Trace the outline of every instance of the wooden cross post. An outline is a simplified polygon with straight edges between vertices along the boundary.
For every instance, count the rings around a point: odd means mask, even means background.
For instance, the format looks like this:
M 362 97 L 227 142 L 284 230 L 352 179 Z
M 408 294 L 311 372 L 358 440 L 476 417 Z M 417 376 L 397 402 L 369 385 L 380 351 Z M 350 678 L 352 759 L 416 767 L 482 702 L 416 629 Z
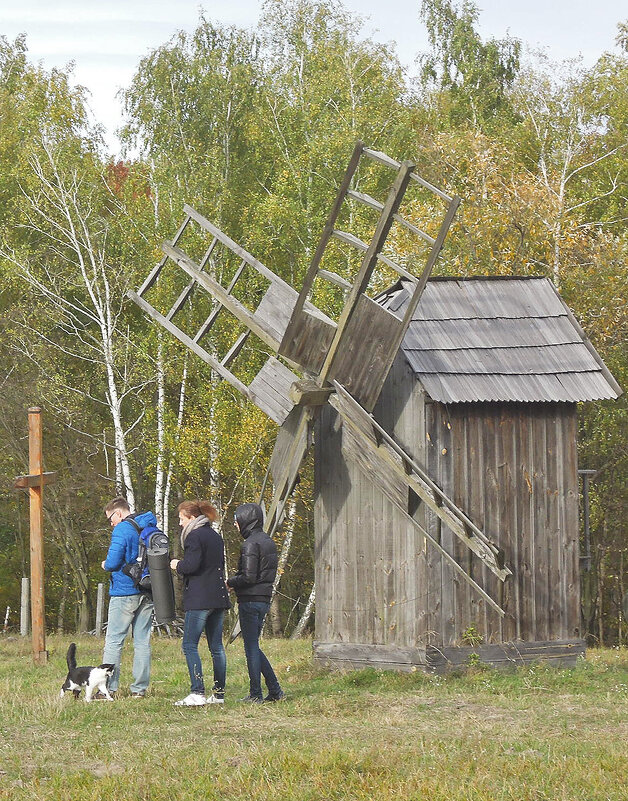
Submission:
M 42 455 L 42 426 L 41 409 L 37 407 L 28 409 L 29 421 L 29 474 L 15 478 L 14 488 L 28 489 L 30 504 L 30 556 L 31 578 L 31 619 L 33 660 L 37 664 L 46 664 L 48 655 L 45 646 L 44 564 L 43 555 L 43 489 L 45 484 L 54 482 L 56 473 L 44 473 Z

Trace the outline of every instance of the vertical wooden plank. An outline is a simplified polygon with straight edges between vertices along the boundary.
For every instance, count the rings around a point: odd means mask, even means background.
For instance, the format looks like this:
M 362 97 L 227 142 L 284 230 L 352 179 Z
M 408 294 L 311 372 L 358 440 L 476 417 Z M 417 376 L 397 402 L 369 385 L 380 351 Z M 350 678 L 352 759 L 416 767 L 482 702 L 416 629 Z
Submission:
M 444 646 L 441 612 L 442 594 L 442 582 L 441 559 L 440 554 L 433 548 L 428 545 L 427 552 L 427 559 L 428 621 L 428 638 L 425 645 Z M 439 459 L 439 427 L 440 420 L 438 404 L 431 402 L 426 405 L 427 471 L 432 478 L 438 481 Z M 428 532 L 440 543 L 441 539 L 441 527 L 439 518 L 432 512 L 427 512 Z
M 324 407 L 321 411 L 315 424 L 314 495 L 314 535 L 315 539 L 314 548 L 314 577 L 317 594 L 314 637 L 317 641 L 328 642 L 329 590 L 329 575 L 331 567 L 329 559 L 329 517 L 327 513 L 327 487 L 324 482 L 327 471 L 322 469 L 322 465 L 327 463 L 326 441 L 327 435 L 327 420 L 331 407 Z
M 439 441 L 438 446 L 438 470 L 437 481 L 444 493 L 451 497 L 452 493 L 452 428 L 450 412 L 447 406 L 441 405 L 439 410 L 440 416 L 440 424 L 438 428 Z M 452 645 L 455 641 L 455 599 L 454 570 L 446 561 L 441 559 L 441 628 L 444 645 Z M 455 536 L 448 527 L 442 525 L 441 534 L 441 543 L 450 555 L 455 555 Z
M 495 410 L 481 403 L 477 414 L 478 430 L 477 438 L 478 446 L 478 472 L 481 478 L 479 494 L 474 500 L 474 512 L 478 517 L 473 519 L 492 540 L 497 540 L 498 532 L 495 519 L 499 511 L 495 494 L 495 475 L 494 462 L 496 431 Z M 479 619 L 486 643 L 494 642 L 499 633 L 496 629 L 495 617 L 500 618 L 483 603 Z M 493 574 L 480 563 L 477 567 L 477 572 L 481 575 L 480 584 L 495 598 L 499 598 L 496 582 L 491 580 Z
M 491 530 L 491 534 L 504 553 L 505 564 L 511 565 L 510 548 L 510 542 L 506 509 L 508 501 L 504 494 L 502 486 L 504 477 L 505 445 L 504 436 L 508 436 L 508 429 L 504 427 L 503 406 L 495 415 L 495 437 L 492 455 L 492 471 L 490 479 L 493 490 L 492 506 L 494 517 Z M 497 641 L 502 642 L 512 640 L 514 636 L 510 590 L 510 581 L 506 580 L 500 587 L 498 581 L 489 586 L 495 587 L 495 598 L 502 598 L 502 607 L 505 611 L 504 619 L 491 616 L 491 628 L 498 632 Z
M 549 411 L 546 404 L 535 404 L 531 409 L 531 430 L 533 434 L 533 473 L 532 477 L 533 493 L 533 529 L 535 560 L 535 588 L 536 639 L 546 641 L 550 639 L 549 628 L 550 597 L 556 597 L 556 587 L 551 588 L 549 584 L 550 576 L 549 564 L 550 560 L 551 534 L 548 527 L 547 514 L 547 486 L 546 482 L 547 472 L 547 415 Z
M 30 594 L 29 581 L 28 577 L 22 577 L 21 584 L 21 603 L 20 626 L 20 635 L 24 637 L 28 636 L 29 630 L 30 604 L 29 600 Z
M 545 494 L 546 510 L 546 524 L 548 540 L 548 640 L 563 639 L 566 600 L 561 567 L 561 562 L 563 551 L 563 536 L 560 525 L 559 502 L 559 474 L 562 445 L 562 422 L 559 404 L 547 404 L 546 443 L 546 490 Z
M 467 419 L 464 408 L 451 407 L 453 432 L 452 446 L 453 491 L 451 496 L 456 504 L 468 514 L 468 476 Z M 462 633 L 469 624 L 469 585 L 458 577 L 454 575 L 453 582 L 455 626 L 455 638 L 456 644 L 461 644 Z M 464 551 L 468 551 L 457 539 L 454 543 L 454 556 L 461 565 L 468 565 Z
M 528 409 L 520 405 L 518 409 L 517 422 L 517 433 L 520 469 L 518 478 L 517 495 L 521 537 L 520 564 L 520 583 L 523 639 L 532 641 L 536 640 L 535 577 L 534 527 L 533 522 L 533 474 L 534 468 L 533 435 L 530 430 Z
M 416 585 L 415 604 L 415 643 L 427 643 L 429 598 L 428 589 L 427 552 L 428 545 L 426 538 L 417 538 L 415 533 L 415 552 L 417 556 Z M 426 419 L 425 415 L 426 405 L 425 400 L 427 396 L 416 381 L 413 396 L 413 418 L 417 441 L 419 448 L 417 455 L 417 461 L 422 465 L 426 465 Z M 422 526 L 427 529 L 428 523 L 426 509 L 423 504 L 416 514 Z
M 356 565 L 359 571 L 356 580 L 356 601 L 359 609 L 363 610 L 360 617 L 356 621 L 357 625 L 353 642 L 360 642 L 360 636 L 365 636 L 367 642 L 376 644 L 375 626 L 378 610 L 376 599 L 375 583 L 376 555 L 374 539 L 381 529 L 379 522 L 374 516 L 374 484 L 361 472 L 359 477 L 360 485 L 359 499 L 361 524 L 354 538 L 357 546 L 362 545 L 356 556 Z
M 349 568 L 347 548 L 347 540 L 351 537 L 357 522 L 353 517 L 351 464 L 344 461 L 341 453 L 334 453 L 334 457 L 337 461 L 335 474 L 330 494 L 333 512 L 332 526 L 333 540 L 332 564 L 333 586 L 332 602 L 334 614 L 334 622 L 333 641 L 349 642 L 350 626 L 349 613 L 354 595 L 353 577 Z M 342 429 L 340 428 L 339 437 L 341 442 Z M 338 424 L 335 416 L 334 427 Z M 346 498 L 340 497 L 343 492 Z
M 575 404 L 562 404 L 562 424 L 563 484 L 562 493 L 564 514 L 563 536 L 564 560 L 564 568 L 563 572 L 565 584 L 563 591 L 566 599 L 566 619 L 567 637 L 580 637 L 580 585 L 579 540 L 578 488 L 577 461 L 577 421 Z
M 36 664 L 44 664 L 48 661 L 45 642 L 44 560 L 43 539 L 43 494 L 44 490 L 42 448 L 42 423 L 41 408 L 32 406 L 28 411 L 29 439 L 29 475 L 39 475 L 38 486 L 29 486 L 30 512 L 30 556 L 32 649 L 33 659 Z
M 485 473 L 486 469 L 483 436 L 482 416 L 483 412 L 481 406 L 476 406 L 469 415 L 469 437 L 468 441 L 469 453 L 469 488 L 468 511 L 469 516 L 477 525 L 484 526 L 485 514 L 484 504 L 485 500 Z M 471 621 L 483 635 L 487 642 L 489 635 L 486 616 L 486 605 L 483 600 L 473 592 L 470 596 Z M 476 567 L 474 562 L 470 561 L 469 569 L 473 578 L 484 585 L 485 574 L 480 567 Z
M 340 432 L 333 430 L 337 412 L 328 406 L 324 406 L 317 420 L 315 474 L 316 512 L 315 577 L 317 590 L 316 639 L 323 642 L 334 642 L 337 638 L 337 608 L 341 601 L 335 597 L 337 573 L 340 568 L 337 558 L 338 545 L 337 540 L 343 525 L 339 519 L 341 510 L 336 507 L 337 502 L 334 495 L 334 488 L 344 479 L 341 471 Z
M 386 557 L 391 547 L 391 536 L 390 521 L 385 514 L 383 493 L 373 486 L 373 501 L 372 518 L 374 523 L 372 533 L 373 563 L 373 603 L 374 609 L 373 642 L 380 644 L 392 643 L 395 639 L 389 639 L 387 628 L 387 598 L 386 575 Z
M 491 406 L 483 405 L 480 420 L 482 429 L 481 433 L 483 470 L 482 471 L 484 487 L 482 520 L 477 522 L 483 530 L 497 545 L 501 545 L 500 541 L 501 535 L 500 502 L 497 478 L 497 457 L 501 432 L 497 410 Z M 485 643 L 502 642 L 502 618 L 484 603 L 484 613 Z M 500 582 L 484 565 L 480 565 L 482 576 L 482 586 L 493 598 L 500 598 Z
M 518 474 L 517 467 L 516 437 L 514 419 L 514 406 L 502 404 L 500 426 L 501 432 L 500 439 L 501 445 L 500 460 L 498 466 L 498 481 L 501 504 L 500 516 L 505 558 L 513 573 L 505 582 L 506 610 L 504 633 L 505 641 L 520 639 L 521 635 L 520 623 L 521 621 L 519 583 L 520 566 L 519 551 L 519 528 L 517 514 L 517 495 L 515 491 L 515 479 Z
M 95 631 L 95 636 L 99 636 L 102 634 L 104 605 L 104 583 L 98 583 L 97 588 L 96 610 Z

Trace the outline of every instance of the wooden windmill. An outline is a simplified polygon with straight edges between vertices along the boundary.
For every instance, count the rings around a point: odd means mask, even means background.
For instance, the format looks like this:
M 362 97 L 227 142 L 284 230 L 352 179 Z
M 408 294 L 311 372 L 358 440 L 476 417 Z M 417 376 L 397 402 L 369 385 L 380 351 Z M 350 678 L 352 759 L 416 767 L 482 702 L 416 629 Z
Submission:
M 280 425 L 269 467 L 275 489 L 265 522 L 271 535 L 281 523 L 284 507 L 298 479 L 298 472 L 312 442 L 313 423 L 321 406 L 331 404 L 338 413 L 344 434 L 343 451 L 404 515 L 421 537 L 430 542 L 463 580 L 501 615 L 501 607 L 421 523 L 417 508 L 428 508 L 472 553 L 468 560 L 477 559 L 502 582 L 511 574 L 498 548 L 451 499 L 413 458 L 373 417 L 373 410 L 459 205 L 459 198 L 447 195 L 420 177 L 410 161 L 399 162 L 358 142 L 353 152 L 300 291 L 294 289 L 191 207 L 184 206 L 185 218 L 173 240 L 163 244 L 164 256 L 137 291 L 128 295 L 144 311 L 214 369 L 224 379 Z M 400 318 L 373 299 L 372 278 L 381 267 L 397 274 L 409 289 L 409 299 Z M 383 252 L 393 225 L 425 245 L 426 252 L 421 272 L 417 275 Z M 409 186 L 415 187 L 442 208 L 430 234 L 402 217 L 402 204 Z M 163 270 L 176 264 L 190 279 L 167 312 L 161 313 L 148 299 Z M 358 268 L 350 279 L 324 268 L 331 241 L 356 249 L 360 255 Z M 187 301 L 198 288 L 211 294 L 213 309 L 195 333 L 186 332 L 182 321 Z M 353 204 L 369 209 L 374 221 L 370 242 L 338 227 L 344 209 Z M 248 384 L 237 377 L 237 361 L 257 337 L 272 353 Z M 223 312 L 238 318 L 241 331 L 220 358 L 211 332 Z M 336 320 L 312 302 L 320 282 L 326 282 L 344 295 Z M 386 174 L 387 195 L 380 200 L 358 190 L 360 168 Z M 188 228 L 198 228 L 210 240 L 201 258 L 196 260 L 179 247 Z M 236 257 L 238 266 L 224 283 L 217 279 L 214 260 L 221 251 Z M 253 309 L 243 301 L 237 289 L 251 280 L 266 287 Z

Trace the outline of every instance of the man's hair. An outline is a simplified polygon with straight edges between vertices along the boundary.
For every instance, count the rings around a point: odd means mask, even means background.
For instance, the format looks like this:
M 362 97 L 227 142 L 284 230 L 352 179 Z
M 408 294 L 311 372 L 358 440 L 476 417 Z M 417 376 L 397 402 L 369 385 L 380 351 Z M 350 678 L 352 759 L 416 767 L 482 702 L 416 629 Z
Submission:
M 130 509 L 129 505 L 127 501 L 124 497 L 120 496 L 110 501 L 105 507 L 104 511 L 105 515 L 109 516 L 116 511 L 121 511 L 126 513 L 130 513 Z

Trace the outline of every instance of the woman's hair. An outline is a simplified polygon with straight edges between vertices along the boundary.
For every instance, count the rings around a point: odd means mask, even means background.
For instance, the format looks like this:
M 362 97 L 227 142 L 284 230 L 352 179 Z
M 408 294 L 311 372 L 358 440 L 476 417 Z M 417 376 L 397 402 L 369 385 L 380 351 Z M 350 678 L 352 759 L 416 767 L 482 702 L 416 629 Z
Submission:
M 204 500 L 196 500 L 192 501 L 184 501 L 177 506 L 177 511 L 184 514 L 189 517 L 194 518 L 198 517 L 202 515 L 206 516 L 210 522 L 214 522 L 218 516 L 216 508 L 209 502 Z

